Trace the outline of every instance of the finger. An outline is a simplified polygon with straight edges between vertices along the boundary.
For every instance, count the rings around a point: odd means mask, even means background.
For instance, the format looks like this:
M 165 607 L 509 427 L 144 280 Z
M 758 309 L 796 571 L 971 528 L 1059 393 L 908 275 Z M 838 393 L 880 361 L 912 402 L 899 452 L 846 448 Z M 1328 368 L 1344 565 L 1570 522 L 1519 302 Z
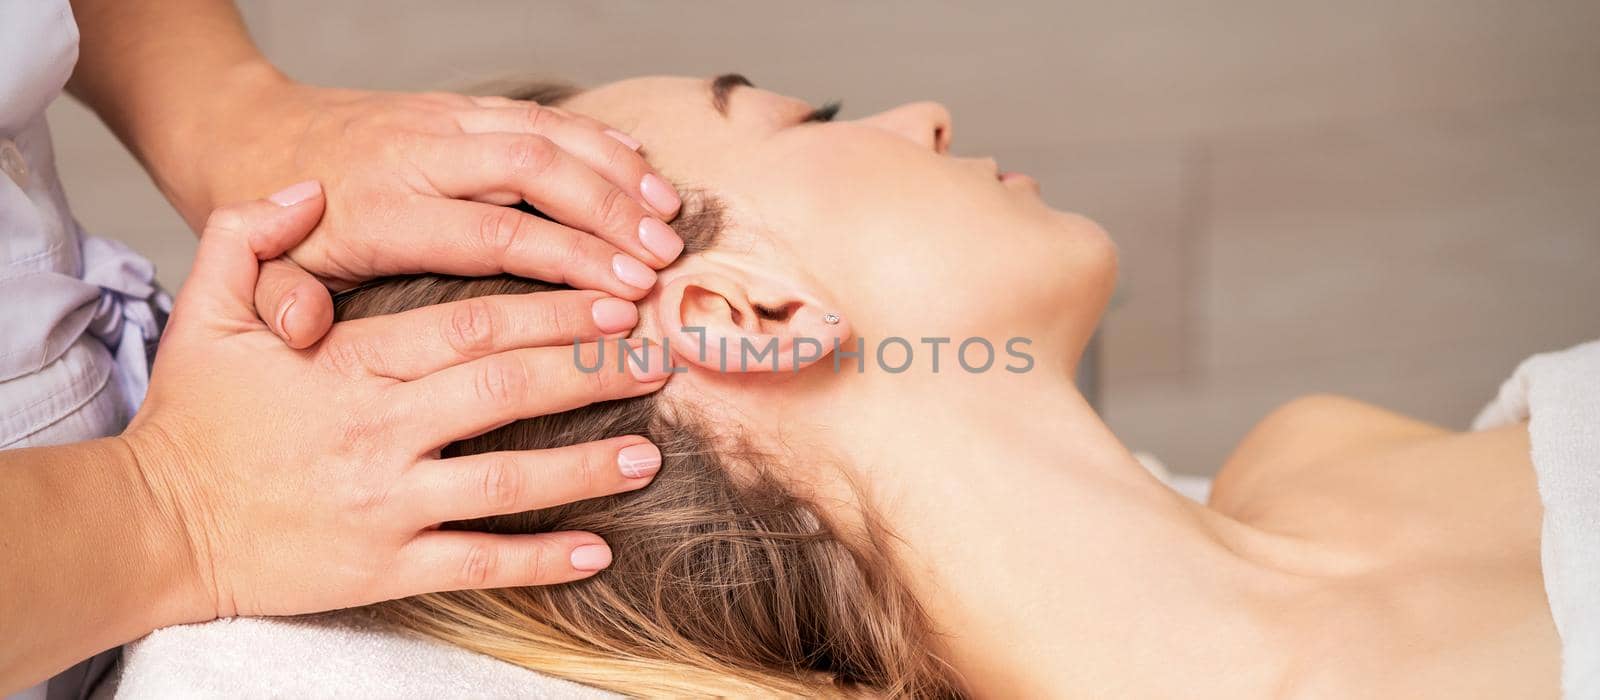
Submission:
M 520 419 L 570 410 L 595 402 L 637 396 L 659 389 L 671 373 L 670 357 L 660 344 L 645 345 L 642 339 L 575 344 L 564 347 L 524 349 L 504 352 L 450 367 L 417 380 L 394 386 L 400 420 L 408 424 L 401 433 L 421 442 L 415 446 L 418 454 L 425 454 L 464 437 L 477 435 Z
M 657 273 L 625 252 L 590 234 L 507 207 L 462 200 L 422 197 L 412 201 L 402 230 L 388 231 L 385 239 L 393 242 L 398 263 L 406 273 L 430 272 L 466 276 L 485 276 L 503 273 L 586 289 L 594 289 L 633 301 L 644 297 L 654 285 Z M 459 235 L 440 235 L 441 231 L 458 231 Z
M 220 207 L 211 214 L 203 229 L 193 268 L 180 294 L 182 306 L 207 308 L 218 317 L 250 324 L 259 322 L 253 296 L 259 275 L 260 260 L 275 257 L 305 238 L 317 224 L 323 212 L 324 200 L 320 185 L 313 181 L 292 186 L 268 198 Z
M 638 489 L 648 484 L 662 462 L 659 450 L 642 437 L 632 436 L 553 449 L 510 452 L 493 452 L 424 462 L 407 478 L 405 496 L 423 527 L 444 522 L 537 510 L 581 500 Z
M 584 114 L 578 113 L 556 106 L 535 103 L 529 100 L 520 100 L 499 96 L 475 96 L 470 98 L 473 105 L 486 110 L 520 110 L 524 115 L 524 120 L 530 115 L 529 104 L 534 104 L 546 111 L 574 121 L 617 140 L 635 152 L 641 151 L 642 145 L 630 135 L 599 120 Z M 484 131 L 522 131 L 519 129 L 487 129 Z
M 302 349 L 313 345 L 325 335 L 331 326 L 333 317 L 332 298 L 325 286 L 312 275 L 288 260 L 279 258 L 262 263 L 255 291 L 255 306 L 270 329 L 292 348 Z
M 642 146 L 637 140 L 594 119 L 531 103 L 514 103 L 508 107 L 468 110 L 457 114 L 457 122 L 465 133 L 525 133 L 543 136 L 567 151 L 602 177 L 665 220 L 670 220 L 679 212 L 681 201 L 676 193 L 638 151 Z
M 577 340 L 591 340 L 628 331 L 638 323 L 638 312 L 636 304 L 597 292 L 573 290 L 512 295 L 485 296 L 418 308 L 396 314 L 352 320 L 341 324 L 329 338 L 329 343 L 357 343 L 376 352 L 354 354 L 362 357 L 381 358 L 382 367 L 368 367 L 372 372 L 404 381 L 415 380 L 451 366 L 512 349 L 551 346 L 567 349 Z
M 611 550 L 600 538 L 590 533 L 566 531 L 532 535 L 502 535 L 462 531 L 429 531 L 420 534 L 402 548 L 393 580 L 397 587 L 386 592 L 393 598 L 443 591 L 557 584 L 583 579 L 611 564 Z
M 593 234 L 659 267 L 670 263 L 682 249 L 682 242 L 660 219 L 658 213 L 649 210 L 552 139 L 536 134 L 485 133 L 426 138 L 421 152 L 415 156 L 442 193 L 455 199 L 517 195 L 560 223 Z M 631 157 L 637 156 L 617 143 L 613 152 Z M 642 196 L 651 197 L 659 190 L 653 186 L 644 188 Z M 639 182 L 661 180 L 653 175 Z

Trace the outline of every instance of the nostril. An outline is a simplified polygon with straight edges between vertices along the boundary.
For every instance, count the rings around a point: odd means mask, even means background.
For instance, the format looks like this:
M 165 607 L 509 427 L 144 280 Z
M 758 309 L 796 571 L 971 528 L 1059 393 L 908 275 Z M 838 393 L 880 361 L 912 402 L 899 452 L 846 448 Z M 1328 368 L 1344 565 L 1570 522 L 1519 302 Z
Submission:
M 934 128 L 933 137 L 933 142 L 936 152 L 943 154 L 947 153 L 949 145 L 949 132 L 947 127 L 943 125 L 939 125 Z

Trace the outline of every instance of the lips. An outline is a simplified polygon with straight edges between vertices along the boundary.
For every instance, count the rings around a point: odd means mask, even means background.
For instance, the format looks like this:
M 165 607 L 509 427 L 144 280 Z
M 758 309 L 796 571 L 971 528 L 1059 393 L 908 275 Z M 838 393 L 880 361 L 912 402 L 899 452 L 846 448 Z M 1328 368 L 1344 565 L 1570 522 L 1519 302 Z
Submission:
M 997 179 L 1004 185 L 1010 187 L 1018 187 L 1030 190 L 1036 194 L 1040 193 L 1040 186 L 1037 180 L 1032 177 L 1022 173 L 1012 172 L 1001 172 L 997 174 Z
M 1004 171 L 1000 170 L 994 158 L 973 158 L 965 160 L 974 164 L 1000 184 L 1008 187 L 1028 190 L 1037 194 L 1040 190 L 1039 183 L 1032 177 L 1022 173 Z

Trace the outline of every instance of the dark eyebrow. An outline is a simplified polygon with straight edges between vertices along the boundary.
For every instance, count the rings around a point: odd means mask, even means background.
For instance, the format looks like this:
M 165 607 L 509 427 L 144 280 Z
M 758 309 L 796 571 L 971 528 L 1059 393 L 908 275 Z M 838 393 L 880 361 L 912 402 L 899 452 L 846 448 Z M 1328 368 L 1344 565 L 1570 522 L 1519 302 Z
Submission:
M 730 92 L 737 87 L 755 87 L 744 75 L 733 73 L 716 76 L 710 84 L 712 104 L 715 109 L 725 117 L 727 116 L 728 98 Z

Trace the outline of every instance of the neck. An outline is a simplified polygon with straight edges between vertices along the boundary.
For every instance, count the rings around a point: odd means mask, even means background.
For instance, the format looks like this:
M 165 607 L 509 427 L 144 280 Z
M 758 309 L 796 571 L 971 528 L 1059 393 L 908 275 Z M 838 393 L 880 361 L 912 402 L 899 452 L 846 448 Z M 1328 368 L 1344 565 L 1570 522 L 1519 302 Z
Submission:
M 865 496 L 902 544 L 898 555 L 914 592 L 945 637 L 945 653 L 971 687 L 982 694 L 997 688 L 1016 695 L 1109 697 L 1182 696 L 1198 674 L 1222 668 L 1241 694 L 1267 693 L 1283 667 L 1277 632 L 1266 621 L 1272 606 L 1310 585 L 1313 570 L 1327 563 L 1298 546 L 1230 520 L 1175 493 L 1144 470 L 1072 387 L 1070 367 L 1042 368 L 1030 374 L 944 374 L 919 378 L 897 375 L 864 380 L 901 383 L 867 389 L 895 400 L 862 403 L 864 414 L 840 439 L 870 490 Z M 883 435 L 901 436 L 886 445 Z

